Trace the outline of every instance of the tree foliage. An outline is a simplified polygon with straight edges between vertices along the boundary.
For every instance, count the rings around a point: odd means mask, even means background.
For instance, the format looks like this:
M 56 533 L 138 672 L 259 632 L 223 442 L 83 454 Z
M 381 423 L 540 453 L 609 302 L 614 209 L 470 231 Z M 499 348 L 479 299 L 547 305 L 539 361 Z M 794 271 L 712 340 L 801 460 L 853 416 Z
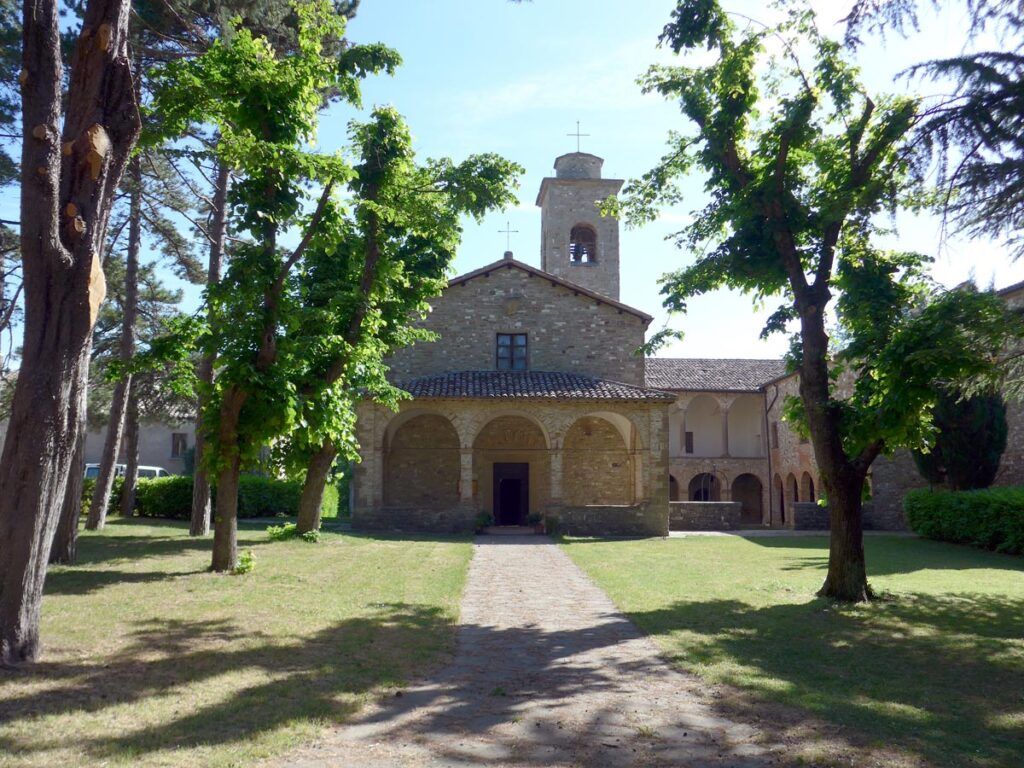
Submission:
M 934 161 L 943 194 L 938 204 L 947 224 L 971 237 L 1004 238 L 1016 259 L 1024 252 L 1024 213 L 1019 202 L 1024 191 L 1024 8 L 1018 0 L 962 0 L 956 3 L 913 0 L 857 0 L 848 18 L 847 43 L 859 46 L 864 34 L 882 34 L 891 29 L 903 36 L 919 28 L 921 10 L 937 11 L 944 6 L 963 7 L 969 20 L 968 38 L 980 44 L 983 33 L 991 33 L 998 42 L 994 48 L 967 47 L 957 56 L 920 62 L 905 73 L 911 78 L 926 78 L 941 87 L 950 82 L 951 89 L 926 101 L 916 133 L 917 142 Z
M 382 357 L 390 347 L 413 340 L 417 334 L 406 327 L 408 316 L 425 308 L 424 298 L 439 289 L 457 240 L 459 214 L 482 212 L 511 198 L 508 190 L 518 167 L 493 156 L 480 156 L 458 166 L 446 160 L 416 165 L 408 130 L 394 109 L 376 108 L 368 121 L 351 123 L 354 164 L 340 154 L 327 155 L 309 151 L 325 96 L 359 106 L 359 81 L 369 73 L 394 70 L 399 56 L 381 45 L 343 47 L 334 57 L 324 55 L 331 41 L 343 38 L 344 22 L 325 4 L 296 5 L 300 28 L 294 53 L 280 56 L 268 41 L 242 29 L 195 59 L 171 62 L 159 72 L 155 103 L 167 132 L 179 136 L 198 123 L 210 124 L 219 136 L 215 152 L 236 173 L 229 197 L 231 226 L 237 238 L 225 277 L 208 291 L 209 323 L 199 340 L 200 349 L 217 357 L 217 376 L 209 394 L 204 423 L 212 424 L 209 466 L 219 474 L 214 568 L 234 567 L 233 542 L 222 552 L 223 539 L 232 539 L 228 494 L 240 468 L 255 462 L 264 446 L 292 434 L 294 450 L 332 437 L 351 454 L 353 405 L 359 386 L 381 397 L 396 397 L 383 377 Z M 338 370 L 319 384 L 318 373 Z M 290 235 L 298 245 L 283 247 Z
M 928 200 L 912 161 L 908 139 L 919 118 L 919 103 L 913 98 L 867 94 L 840 44 L 819 33 L 814 13 L 801 3 L 786 3 L 783 21 L 771 26 L 735 21 L 715 0 L 682 0 L 660 39 L 677 53 L 708 49 L 714 60 L 708 65 L 651 67 L 642 87 L 676 101 L 695 130 L 671 135 L 669 151 L 654 169 L 624 188 L 624 202 L 629 222 L 652 221 L 660 207 L 682 200 L 677 182 L 692 170 L 702 173 L 710 202 L 695 214 L 694 223 L 675 236 L 677 245 L 700 255 L 664 280 L 665 303 L 670 310 L 685 311 L 688 298 L 722 287 L 739 289 L 759 299 L 782 298 L 764 333 L 778 332 L 795 322 L 800 328 L 791 345 L 791 367 L 800 374 L 800 398 L 789 402 L 789 414 L 810 434 L 833 518 L 829 573 L 821 594 L 845 600 L 863 600 L 869 595 L 864 568 L 860 501 L 864 476 L 877 454 L 920 444 L 929 438 L 937 383 L 991 370 L 995 350 L 1001 349 L 1013 328 L 998 297 L 972 290 L 942 291 L 925 277 L 929 258 L 920 254 L 883 250 L 874 243 L 890 212 Z M 838 293 L 834 319 L 842 329 L 840 346 L 830 339 L 828 305 Z
M 941 395 L 933 413 L 935 440 L 929 452 L 913 452 L 915 462 L 922 475 L 933 484 L 946 485 L 953 490 L 970 490 L 990 487 L 995 479 L 1006 444 L 1008 429 L 1005 403 L 998 393 L 980 394 L 964 398 L 960 392 L 948 392 Z

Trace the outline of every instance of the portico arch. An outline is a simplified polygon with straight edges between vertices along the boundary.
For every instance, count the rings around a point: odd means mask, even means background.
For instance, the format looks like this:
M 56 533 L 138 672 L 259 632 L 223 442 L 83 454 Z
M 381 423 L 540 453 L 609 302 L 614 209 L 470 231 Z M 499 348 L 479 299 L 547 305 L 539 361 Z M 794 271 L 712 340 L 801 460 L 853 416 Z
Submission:
M 529 513 L 543 511 L 550 494 L 550 459 L 548 438 L 542 424 L 530 415 L 513 411 L 497 412 L 482 426 L 472 443 L 474 485 L 477 489 L 476 499 L 480 507 L 494 515 L 496 524 L 524 524 Z
M 460 448 L 458 434 L 449 420 L 440 414 L 429 412 L 408 412 L 396 416 L 394 429 L 390 423 L 385 434 L 383 501 L 385 505 L 404 507 L 443 508 L 456 504 L 459 499 Z
M 599 505 L 625 505 L 635 502 L 635 490 L 634 453 L 628 449 L 637 439 L 631 421 L 617 413 L 591 413 L 577 419 L 567 431 L 563 441 L 563 478 L 565 501 L 572 506 Z

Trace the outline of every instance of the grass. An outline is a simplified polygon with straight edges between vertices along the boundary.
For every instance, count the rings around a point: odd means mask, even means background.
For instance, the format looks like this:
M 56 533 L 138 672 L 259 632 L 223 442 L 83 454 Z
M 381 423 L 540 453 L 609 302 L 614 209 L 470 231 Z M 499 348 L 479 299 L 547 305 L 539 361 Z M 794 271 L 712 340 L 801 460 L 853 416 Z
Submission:
M 242 524 L 240 548 L 254 552 L 255 571 L 238 577 L 207 574 L 212 542 L 187 536 L 187 523 L 116 520 L 101 533 L 82 535 L 78 566 L 50 569 L 43 606 L 42 636 L 45 644 L 41 662 L 32 669 L 0 676 L 0 765 L 241 766 L 282 752 L 355 713 L 367 699 L 439 663 L 452 648 L 459 600 L 471 553 L 469 540 L 376 538 L 328 532 L 315 545 L 301 540 L 271 542 L 264 529 Z
M 810 719 L 844 740 L 890 756 L 878 764 L 896 764 L 1019 768 L 1024 762 L 1024 560 L 926 540 L 888 536 L 869 537 L 866 544 L 870 581 L 884 599 L 865 606 L 843 607 L 812 597 L 823 580 L 827 562 L 827 539 L 815 536 L 775 538 L 697 537 L 639 541 L 566 540 L 565 550 L 643 630 L 654 636 L 672 661 L 718 687 L 720 698 L 742 702 L 729 705 L 765 722 L 780 714 L 779 733 Z M 828 754 L 810 759 L 815 764 L 828 763 Z M 809 741 L 828 741 L 820 729 Z

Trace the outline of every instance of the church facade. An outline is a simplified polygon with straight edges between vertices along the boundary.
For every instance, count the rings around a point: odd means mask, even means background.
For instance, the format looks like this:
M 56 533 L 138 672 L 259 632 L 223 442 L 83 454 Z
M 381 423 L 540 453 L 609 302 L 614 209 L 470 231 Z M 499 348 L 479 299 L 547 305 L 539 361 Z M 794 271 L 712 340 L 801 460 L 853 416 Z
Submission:
M 552 527 L 572 533 L 614 535 L 665 535 L 672 520 L 675 527 L 770 526 L 792 525 L 794 502 L 813 501 L 819 484 L 809 446 L 786 428 L 780 414 L 783 397 L 796 386 L 780 360 L 707 360 L 648 358 L 636 355 L 653 317 L 619 301 L 619 223 L 600 214 L 596 205 L 620 189 L 622 180 L 601 178 L 602 159 L 579 151 L 555 159 L 555 176 L 544 179 L 537 198 L 542 220 L 541 269 L 522 263 L 506 252 L 504 258 L 452 280 L 423 322 L 439 339 L 401 350 L 389 361 L 393 381 L 411 394 L 396 413 L 367 400 L 359 406 L 357 432 L 363 453 L 353 475 L 352 520 L 356 528 L 447 531 L 470 530 L 484 518 L 497 525 L 523 525 L 544 517 Z

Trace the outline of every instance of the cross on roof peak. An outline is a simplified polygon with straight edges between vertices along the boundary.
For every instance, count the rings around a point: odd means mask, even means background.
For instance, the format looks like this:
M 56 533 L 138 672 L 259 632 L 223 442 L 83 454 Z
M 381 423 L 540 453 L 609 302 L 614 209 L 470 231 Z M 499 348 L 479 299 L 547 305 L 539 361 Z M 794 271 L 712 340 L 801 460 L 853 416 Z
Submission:
M 576 122 L 576 129 L 575 133 L 569 133 L 565 135 L 570 136 L 575 136 L 577 145 L 577 153 L 581 152 L 580 147 L 580 137 L 589 137 L 591 134 L 580 133 L 580 122 L 578 119 Z
M 506 251 L 510 251 L 510 235 L 519 232 L 518 230 L 512 230 L 510 226 L 510 221 L 506 220 L 506 229 L 497 231 L 500 233 L 506 234 Z

